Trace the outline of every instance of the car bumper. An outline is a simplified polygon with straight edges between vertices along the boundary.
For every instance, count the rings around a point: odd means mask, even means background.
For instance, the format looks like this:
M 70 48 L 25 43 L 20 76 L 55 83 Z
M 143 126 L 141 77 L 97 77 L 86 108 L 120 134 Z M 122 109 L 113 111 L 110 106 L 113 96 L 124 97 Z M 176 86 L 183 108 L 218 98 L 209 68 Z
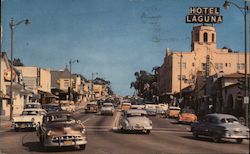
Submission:
M 249 139 L 250 138 L 249 134 L 245 135 L 240 135 L 230 134 L 226 134 L 222 137 L 228 139 Z
M 69 140 L 63 141 L 57 140 L 59 141 L 46 140 L 44 146 L 47 147 L 61 147 L 78 146 L 87 144 L 87 139 L 88 138 L 84 137 L 80 140 Z
M 127 130 L 131 130 L 129 131 L 138 130 L 142 130 L 140 131 L 147 130 L 152 130 L 152 127 L 151 126 L 145 127 L 141 127 L 131 126 L 124 129 Z
M 94 110 L 85 110 L 86 113 L 96 113 L 97 112 L 97 108 L 96 110 L 92 109 Z
M 13 122 L 12 127 L 21 129 L 32 128 L 36 128 L 37 126 L 37 124 L 31 122 L 29 123 L 14 123 Z
M 113 114 L 115 112 L 107 110 L 105 111 L 101 111 L 101 114 Z

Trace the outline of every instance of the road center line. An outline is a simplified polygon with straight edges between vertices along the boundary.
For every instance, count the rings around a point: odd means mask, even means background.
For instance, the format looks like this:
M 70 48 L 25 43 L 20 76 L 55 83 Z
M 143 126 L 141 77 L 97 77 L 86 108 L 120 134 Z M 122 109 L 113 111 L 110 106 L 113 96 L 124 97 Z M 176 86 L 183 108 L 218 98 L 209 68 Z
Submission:
M 88 118 L 82 122 L 83 124 L 90 120 L 91 119 L 95 117 L 95 115 L 92 115 L 92 116 Z

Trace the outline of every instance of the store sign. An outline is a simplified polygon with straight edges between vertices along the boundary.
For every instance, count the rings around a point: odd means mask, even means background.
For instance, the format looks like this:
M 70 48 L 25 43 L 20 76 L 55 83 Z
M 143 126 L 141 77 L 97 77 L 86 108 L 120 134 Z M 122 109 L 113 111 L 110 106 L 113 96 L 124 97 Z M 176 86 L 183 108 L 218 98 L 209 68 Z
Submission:
M 4 72 L 4 77 L 5 81 L 11 81 L 11 69 L 9 68 L 10 69 L 6 69 Z M 13 69 L 12 71 L 12 79 L 13 81 L 16 77 L 16 73 Z
M 190 7 L 189 9 L 189 13 L 186 17 L 186 23 L 222 23 L 223 19 L 223 16 L 220 15 L 220 8 L 218 7 Z

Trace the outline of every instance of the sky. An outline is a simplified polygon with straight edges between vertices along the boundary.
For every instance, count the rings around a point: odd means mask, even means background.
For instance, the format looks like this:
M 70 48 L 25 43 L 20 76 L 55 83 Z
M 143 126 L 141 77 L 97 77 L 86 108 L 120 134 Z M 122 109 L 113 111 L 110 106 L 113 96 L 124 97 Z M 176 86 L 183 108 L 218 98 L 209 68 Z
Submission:
M 233 6 L 226 10 L 222 7 L 224 0 L 2 0 L 2 25 L 3 29 L 2 44 L 2 51 L 6 51 L 10 59 L 10 32 L 9 23 L 12 16 L 16 22 L 26 19 L 32 21 L 30 25 L 21 24 L 15 27 L 14 36 L 14 57 L 21 59 L 25 66 L 36 66 L 53 70 L 63 69 L 68 65 L 70 60 L 79 60 L 79 63 L 72 63 L 72 72 L 81 74 L 91 80 L 91 73 L 97 73 L 94 77 L 100 77 L 110 81 L 112 90 L 117 94 L 122 95 L 129 95 L 133 94 L 134 90 L 130 88 L 130 83 L 135 80 L 134 72 L 144 70 L 151 72 L 153 67 L 162 65 L 167 48 L 173 51 L 183 51 L 190 52 L 191 48 L 191 32 L 194 24 L 185 23 L 185 19 L 188 12 L 189 7 L 193 6 L 208 7 L 220 7 L 220 13 L 223 17 L 223 23 L 215 25 L 217 32 L 217 48 L 228 47 L 236 51 L 244 51 L 244 23 L 243 16 L 239 9 Z M 248 12 L 247 21 L 247 34 L 250 35 L 250 16 Z M 243 0 L 231 0 L 240 6 L 244 5 Z M 250 44 L 249 39 L 246 43 Z

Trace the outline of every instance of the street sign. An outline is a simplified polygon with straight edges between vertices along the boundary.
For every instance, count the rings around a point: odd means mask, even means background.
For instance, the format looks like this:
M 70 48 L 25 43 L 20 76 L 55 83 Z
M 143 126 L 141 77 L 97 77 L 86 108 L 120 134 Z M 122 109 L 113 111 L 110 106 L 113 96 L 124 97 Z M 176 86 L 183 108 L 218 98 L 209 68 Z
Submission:
M 249 104 L 249 97 L 244 97 L 244 104 Z

